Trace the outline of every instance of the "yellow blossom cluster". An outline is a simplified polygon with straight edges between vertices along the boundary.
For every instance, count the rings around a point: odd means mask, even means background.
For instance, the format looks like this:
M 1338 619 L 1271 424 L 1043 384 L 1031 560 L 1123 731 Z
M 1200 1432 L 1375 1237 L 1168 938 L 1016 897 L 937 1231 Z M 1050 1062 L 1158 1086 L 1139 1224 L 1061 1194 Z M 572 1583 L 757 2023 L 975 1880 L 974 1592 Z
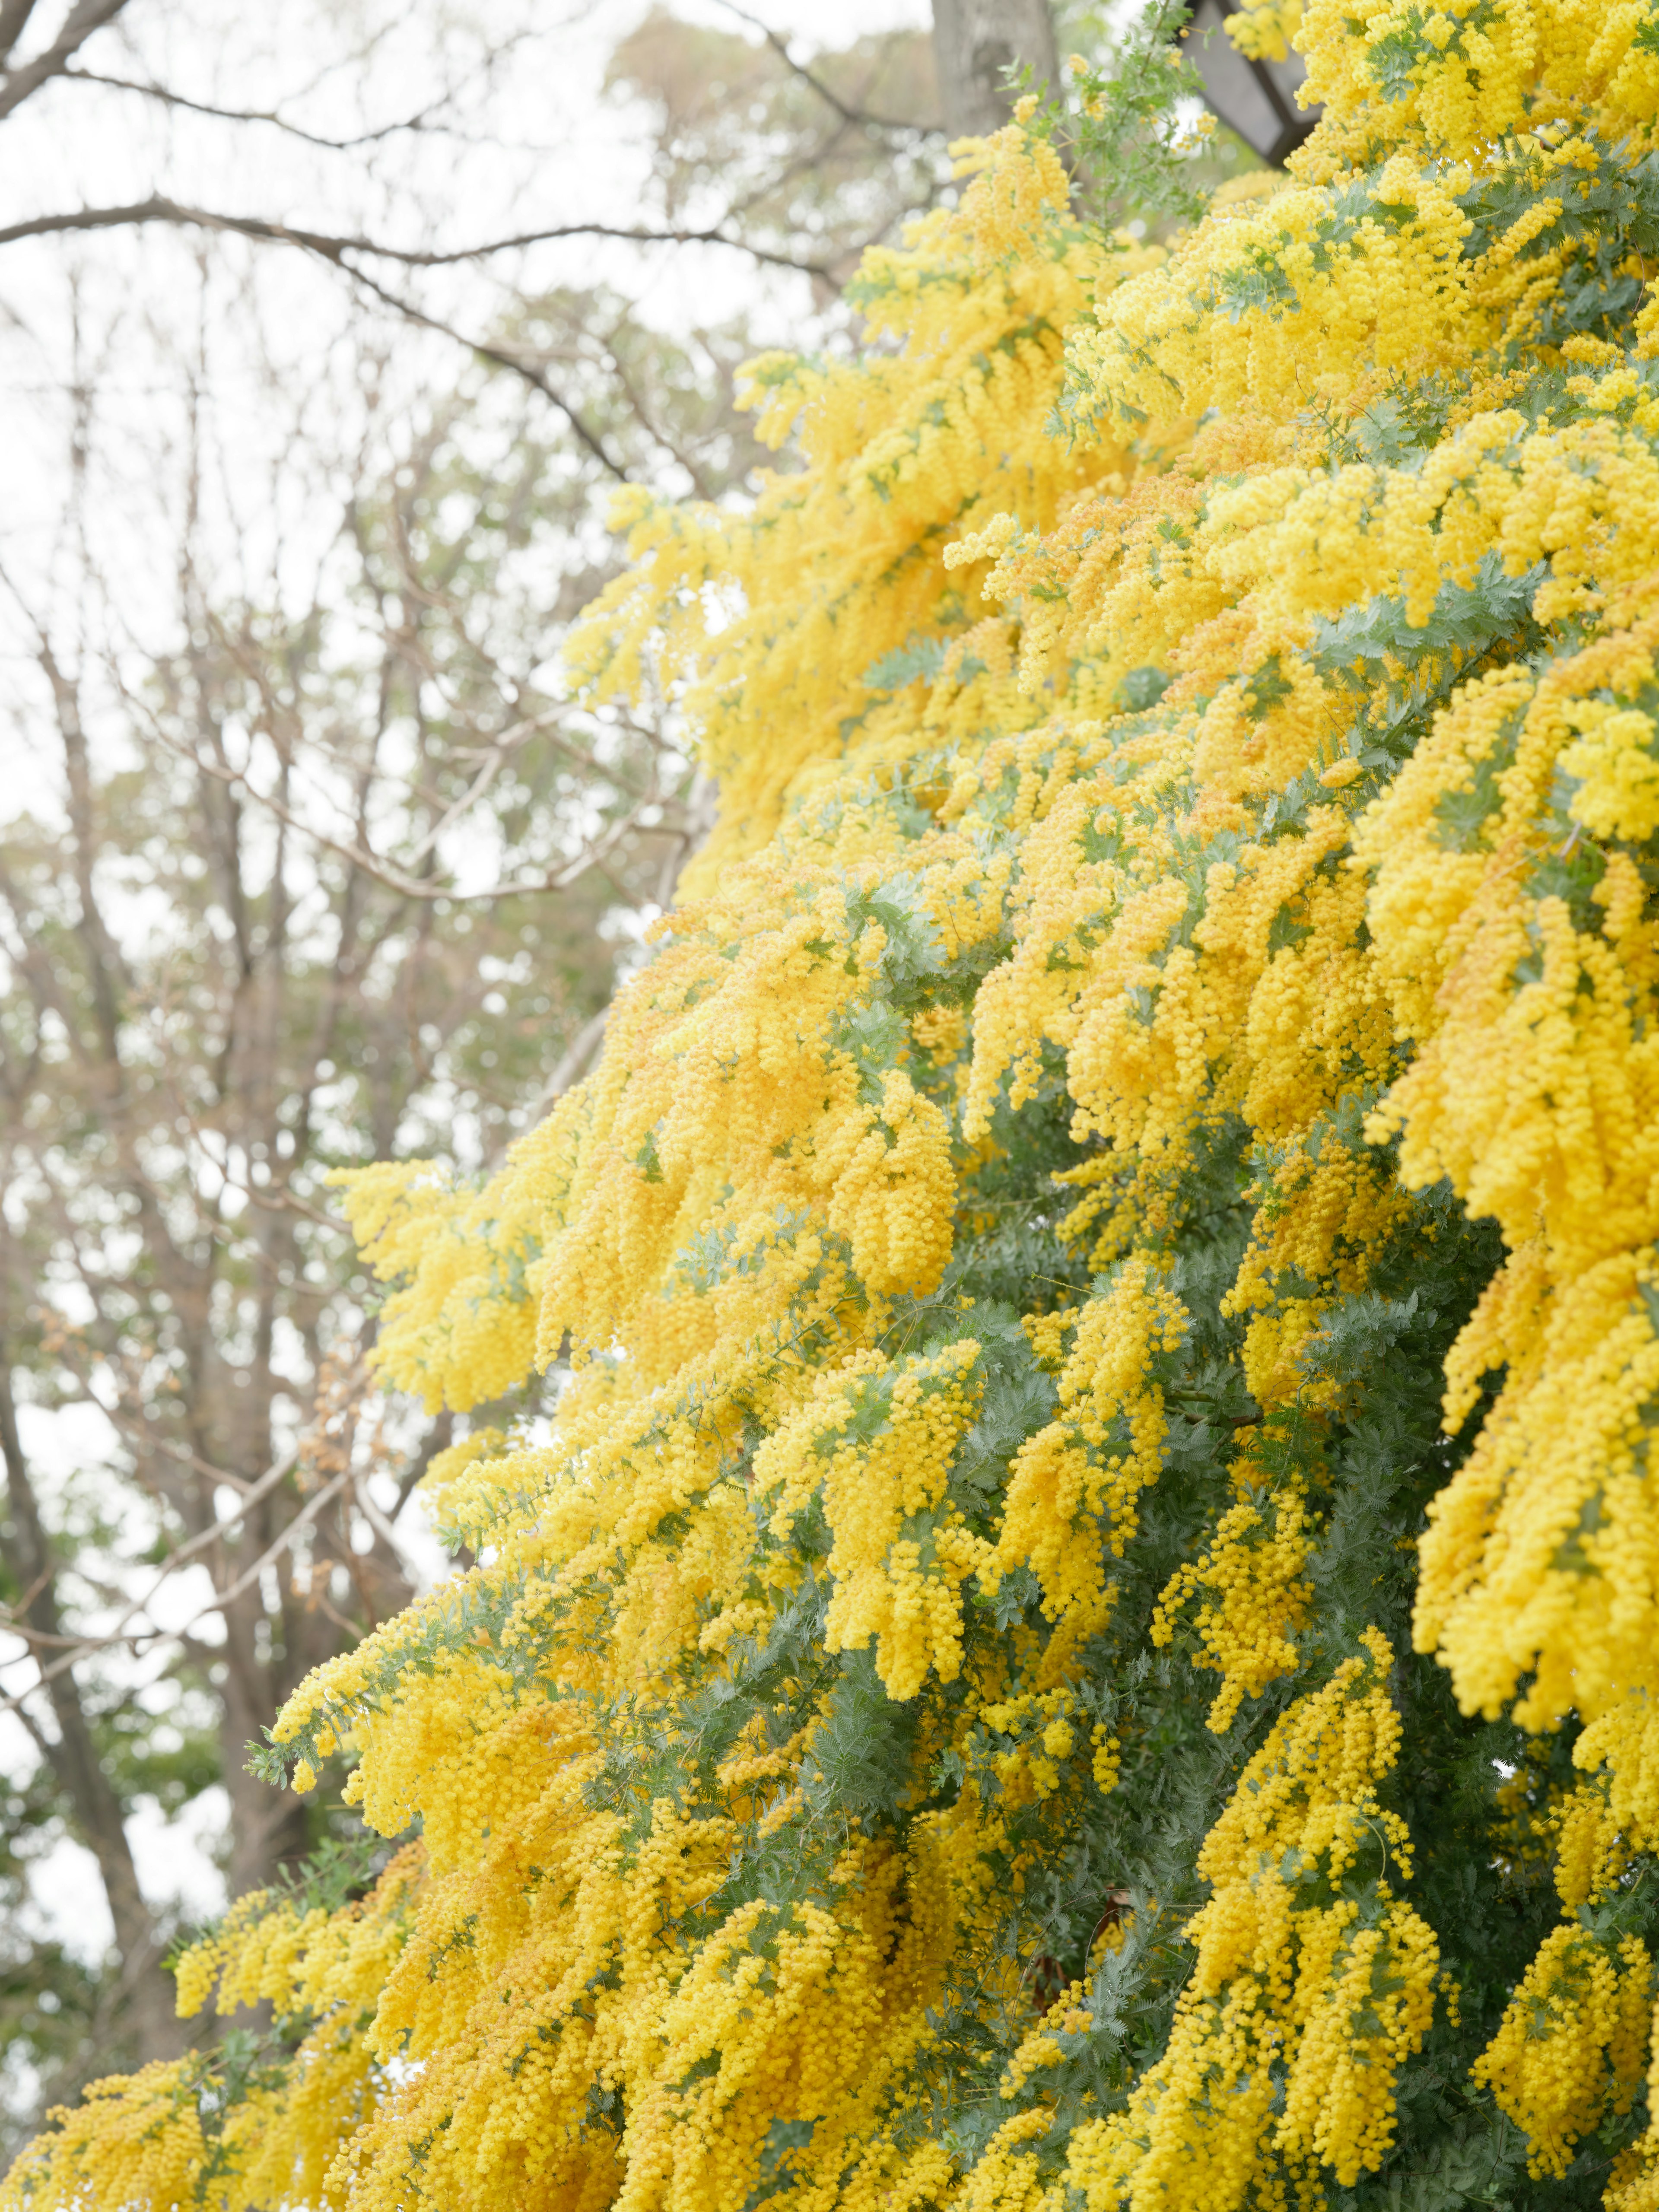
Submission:
M 981 1566 L 981 1580 L 993 1593 L 1009 1568 L 1024 1566 L 1034 1573 L 1061 1644 L 1070 1645 L 1103 1626 L 1113 1592 L 1105 1575 L 1134 1534 L 1136 1495 L 1158 1474 L 1164 1435 L 1163 1395 L 1148 1366 L 1153 1356 L 1181 1341 L 1184 1318 L 1179 1302 L 1158 1280 L 1147 1261 L 1137 1256 L 1123 1265 L 1109 1291 L 1066 1316 L 1073 1340 L 1059 1369 L 1060 1416 L 1023 1442 L 1010 1465 L 999 1542 Z
M 960 1672 L 962 1650 L 961 1585 L 976 1565 L 983 1544 L 966 1529 L 961 1509 L 946 1498 L 950 1465 L 979 1405 L 975 1377 L 981 1346 L 969 1337 L 894 1370 L 884 1353 L 860 1353 L 820 1382 L 803 1411 L 774 1431 L 755 1454 L 751 1481 L 757 1498 L 779 1498 L 770 1522 L 773 1534 L 787 1538 L 796 1516 L 817 1498 L 834 1540 L 826 1565 L 835 1589 L 823 1625 L 830 1650 L 864 1649 L 874 1639 L 876 1673 L 893 1699 L 914 1698 L 931 1668 L 947 1682 Z
M 374 2057 L 368 2031 L 402 1948 L 420 1851 L 414 1846 L 398 1853 L 363 1903 L 330 1912 L 261 1892 L 240 1899 L 216 1935 L 186 1953 L 179 1974 L 179 2011 L 187 2018 L 200 2012 L 217 1982 L 219 2009 L 266 2003 L 291 2029 L 281 2060 L 249 2068 L 228 2100 L 197 2057 L 151 2064 L 132 2077 L 112 2077 L 95 2085 L 84 2105 L 62 2115 L 62 2129 L 27 2150 L 7 2181 L 20 2200 L 179 2207 L 207 2201 L 240 2212 L 274 2203 L 325 2203 L 340 2146 L 372 2122 L 389 2079 Z
M 273 2022 L 252 2069 L 204 2055 L 100 2087 L 28 2150 L 0 2194 L 3 2212 L 328 2207 L 330 2212 L 1263 2212 L 1479 2159 L 1490 2203 L 1606 2149 L 1610 2212 L 1659 2212 L 1659 2135 L 1647 2127 L 1650 1846 L 1659 1839 L 1659 1522 L 1650 1494 L 1659 1358 L 1659 64 L 1647 7 L 1570 0 L 1310 0 L 1245 11 L 1247 51 L 1302 51 L 1325 117 L 1286 179 L 1222 194 L 1192 230 L 1151 246 L 1087 225 L 1030 114 L 965 154 L 962 196 L 866 259 L 860 353 L 750 368 L 763 434 L 795 454 L 743 510 L 627 496 L 631 564 L 592 609 L 569 664 L 594 694 L 666 685 L 720 791 L 720 820 L 610 1017 L 603 1059 L 480 1188 L 422 1161 L 353 1170 L 343 1202 L 386 1295 L 376 1355 L 385 1382 L 469 1421 L 430 1479 L 438 1525 L 474 1562 L 307 1681 L 276 1722 L 266 1763 L 301 1789 L 333 1777 L 394 1854 L 359 1904 L 246 1903 L 180 1966 L 181 1996 Z
M 1639 1937 L 1627 1936 L 1615 1945 L 1598 1940 L 1582 1927 L 1569 1923 L 1553 1933 L 1530 1965 L 1493 2041 L 1475 2064 L 1474 2077 L 1491 2087 L 1499 2104 L 1528 2133 L 1532 2174 L 1565 2174 L 1577 2140 L 1596 2126 L 1607 2112 L 1627 2112 L 1643 2081 L 1653 1991 L 1652 1960 Z
M 1308 0 L 1296 41 L 1309 66 L 1309 97 L 1325 105 L 1328 119 L 1310 167 L 1327 175 L 1340 164 L 1362 165 L 1390 142 L 1455 160 L 1476 155 L 1516 132 L 1592 123 L 1612 138 L 1632 133 L 1643 139 L 1659 113 L 1659 59 L 1647 31 L 1650 20 L 1641 0 L 1618 0 L 1610 7 L 1592 7 L 1583 0 L 1447 0 L 1429 11 L 1394 0 L 1365 0 L 1357 11 L 1335 0 Z
M 1380 2163 L 1392 2137 L 1395 2073 L 1420 2044 L 1433 2010 L 1439 1951 L 1431 1931 L 1393 1891 L 1382 1869 L 1392 1856 L 1399 1874 L 1411 1870 L 1402 1824 L 1378 1804 L 1375 1787 L 1396 1761 L 1401 1729 L 1385 1687 L 1392 1656 L 1383 1638 L 1368 1630 L 1363 1654 L 1344 1662 L 1324 1688 L 1297 1701 L 1250 1763 L 1200 1854 L 1199 1869 L 1215 1893 L 1188 1927 L 1198 1953 L 1192 1977 L 1179 1998 L 1166 2055 L 1139 2081 L 1124 2112 L 1079 2129 L 1072 2137 L 1065 2179 L 1085 2206 L 1235 2208 L 1259 2192 L 1269 2201 L 1324 2162 L 1346 2185 Z M 1376 1859 L 1363 1890 L 1342 1878 Z
M 1248 1465 L 1235 1474 L 1245 1494 L 1221 1516 L 1203 1553 L 1179 1566 L 1161 1596 L 1149 1632 L 1154 1644 L 1170 1643 L 1183 1601 L 1202 1593 L 1193 1622 L 1205 1655 L 1196 1663 L 1223 1676 L 1206 1724 L 1218 1733 L 1231 1726 L 1244 1697 L 1259 1697 L 1271 1681 L 1294 1671 L 1300 1659 L 1294 1635 L 1308 1617 L 1312 1594 L 1304 1572 L 1310 1545 L 1306 1498 L 1292 1483 L 1258 1498 L 1249 1486 Z
M 976 1728 L 963 1747 L 964 1769 L 970 1777 L 993 1778 L 999 1792 L 1041 1799 L 1060 1787 L 1065 1764 L 1086 1744 L 1091 1753 L 1089 1771 L 1096 1787 L 1104 1793 L 1116 1785 L 1121 1740 L 1108 1733 L 1104 1723 L 1091 1724 L 1076 1691 L 1065 1687 L 1044 1691 L 1028 1691 L 980 1706 Z

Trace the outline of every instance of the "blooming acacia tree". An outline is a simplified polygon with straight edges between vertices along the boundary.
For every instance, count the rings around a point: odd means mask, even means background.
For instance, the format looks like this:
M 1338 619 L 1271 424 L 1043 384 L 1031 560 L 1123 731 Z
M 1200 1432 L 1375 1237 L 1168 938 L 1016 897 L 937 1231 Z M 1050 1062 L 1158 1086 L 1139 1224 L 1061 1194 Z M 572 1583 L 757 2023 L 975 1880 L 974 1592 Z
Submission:
M 1646 289 L 1659 226 L 1659 72 L 1644 13 L 1497 0 L 1433 17 L 1316 0 L 1296 33 L 1325 116 L 1290 180 L 1254 178 L 1164 246 L 1091 234 L 1028 115 L 989 142 L 963 200 L 864 265 L 865 357 L 755 365 L 763 428 L 804 457 L 746 512 L 633 501 L 633 566 L 592 608 L 575 659 L 598 695 L 673 670 L 724 811 L 647 967 L 616 1003 L 601 1062 L 481 1190 L 414 1164 L 355 1173 L 345 1203 L 390 1291 L 378 1352 L 387 1381 L 465 1413 L 542 1364 L 562 1382 L 552 1431 L 472 1429 L 431 1470 L 440 1514 L 477 1564 L 313 1676 L 277 1720 L 266 1767 L 302 1790 L 342 1748 L 368 1827 L 398 1847 L 364 1892 L 253 1896 L 180 1963 L 183 2007 L 267 2005 L 268 2031 L 100 2087 L 13 2170 L 6 2205 L 215 2206 L 945 2207 L 1011 2212 L 1565 2200 L 1647 2212 L 1659 2192 L 1647 2107 L 1659 1544 L 1646 1480 L 1659 1370 L 1659 311 Z

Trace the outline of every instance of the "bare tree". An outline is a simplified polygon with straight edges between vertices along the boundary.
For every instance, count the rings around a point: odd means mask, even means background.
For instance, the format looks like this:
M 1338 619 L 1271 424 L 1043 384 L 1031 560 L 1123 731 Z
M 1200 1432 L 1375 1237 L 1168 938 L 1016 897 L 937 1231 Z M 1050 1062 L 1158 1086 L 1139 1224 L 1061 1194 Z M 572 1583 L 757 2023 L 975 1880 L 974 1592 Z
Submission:
M 228 1888 L 262 1887 L 317 1843 L 316 1819 L 244 1771 L 246 1749 L 303 1675 L 411 1595 L 399 1517 L 448 1424 L 387 1407 L 363 1376 L 373 1306 L 325 1187 L 331 1166 L 411 1151 L 481 1166 L 538 1100 L 581 1072 L 627 937 L 605 921 L 664 901 L 699 823 L 691 768 L 674 743 L 671 717 L 582 713 L 549 686 L 540 541 L 562 536 L 586 479 L 521 428 L 492 465 L 467 459 L 465 421 L 442 408 L 407 441 L 382 478 L 350 483 L 311 599 L 286 611 L 223 599 L 189 537 L 178 550 L 178 645 L 153 656 L 67 642 L 13 577 L 0 580 L 31 635 L 38 678 L 13 740 L 32 763 L 39 799 L 0 835 L 0 1391 L 6 1506 L 0 1529 L 0 1695 L 55 1777 L 60 1814 L 95 1857 L 115 1929 L 116 1971 L 81 2024 L 87 2056 L 167 2051 L 179 2039 L 161 1960 L 173 1931 L 142 1895 L 125 1826 L 157 1727 L 211 1735 L 201 1768 L 228 1790 Z M 130 1494 L 126 1530 L 104 1533 L 29 1462 L 18 1413 L 76 1403 L 100 1409 L 110 1432 L 103 1473 Z M 110 599 L 91 530 L 76 614 Z M 660 368 L 649 377 L 670 439 L 688 428 Z

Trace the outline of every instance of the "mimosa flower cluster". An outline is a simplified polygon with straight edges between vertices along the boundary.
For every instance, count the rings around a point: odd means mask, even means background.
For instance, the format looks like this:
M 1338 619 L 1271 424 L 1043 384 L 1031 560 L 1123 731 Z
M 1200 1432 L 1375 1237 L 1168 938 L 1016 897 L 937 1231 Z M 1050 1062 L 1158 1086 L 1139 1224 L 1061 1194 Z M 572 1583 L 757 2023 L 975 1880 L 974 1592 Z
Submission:
M 377 1352 L 386 1382 L 467 1418 L 427 1482 L 438 1522 L 474 1564 L 308 1680 L 276 1723 L 266 1765 L 300 1789 L 334 1774 L 392 1855 L 356 1902 L 252 1898 L 180 1965 L 180 1997 L 256 2030 L 93 2093 L 25 2152 L 0 2195 L 4 2209 L 559 2212 L 1347 2212 L 1550 2202 L 1659 2212 L 1653 1973 L 1659 1802 L 1659 17 L 1649 0 L 1264 0 L 1234 20 L 1247 52 L 1302 51 L 1324 119 L 1286 177 L 1243 179 L 1191 231 L 1155 246 L 1085 226 L 1031 113 L 964 155 L 962 199 L 865 263 L 861 356 L 752 366 L 763 431 L 795 456 L 743 512 L 627 496 L 632 564 L 592 608 L 570 661 L 596 697 L 667 683 L 721 791 L 720 823 L 611 1017 L 603 1060 L 481 1188 L 408 1161 L 346 1176 L 343 1204 L 387 1291 Z

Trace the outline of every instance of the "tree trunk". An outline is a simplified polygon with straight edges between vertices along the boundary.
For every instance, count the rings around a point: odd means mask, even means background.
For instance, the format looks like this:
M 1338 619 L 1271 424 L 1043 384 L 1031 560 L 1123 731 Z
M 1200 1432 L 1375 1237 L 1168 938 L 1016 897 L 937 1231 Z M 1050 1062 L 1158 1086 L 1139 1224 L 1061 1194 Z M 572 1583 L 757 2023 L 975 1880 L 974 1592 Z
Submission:
M 171 2057 L 184 2048 L 185 2037 L 176 2016 L 172 1981 L 161 1965 L 164 1948 L 143 1898 L 117 1795 L 100 1760 L 71 1668 L 54 1676 L 46 1686 L 58 1739 L 46 1748 L 58 1782 L 73 1808 L 75 1828 L 98 1863 L 121 1960 L 120 1979 L 143 2059 Z M 63 1633 L 51 1548 L 22 1453 L 3 1342 L 0 1342 L 0 1456 L 6 1479 L 7 1529 L 3 1540 L 8 1571 L 22 1589 L 21 1623 L 42 1638 L 60 1639 Z M 58 1656 L 61 1646 L 54 1639 L 37 1647 L 43 1668 Z
M 1058 59 L 1053 21 L 1047 0 L 933 0 L 933 41 L 937 72 L 945 126 L 951 137 L 988 135 L 1008 122 L 1016 94 L 1003 80 L 1010 66 L 1030 64 L 1036 81 L 1052 88 L 1058 82 Z

